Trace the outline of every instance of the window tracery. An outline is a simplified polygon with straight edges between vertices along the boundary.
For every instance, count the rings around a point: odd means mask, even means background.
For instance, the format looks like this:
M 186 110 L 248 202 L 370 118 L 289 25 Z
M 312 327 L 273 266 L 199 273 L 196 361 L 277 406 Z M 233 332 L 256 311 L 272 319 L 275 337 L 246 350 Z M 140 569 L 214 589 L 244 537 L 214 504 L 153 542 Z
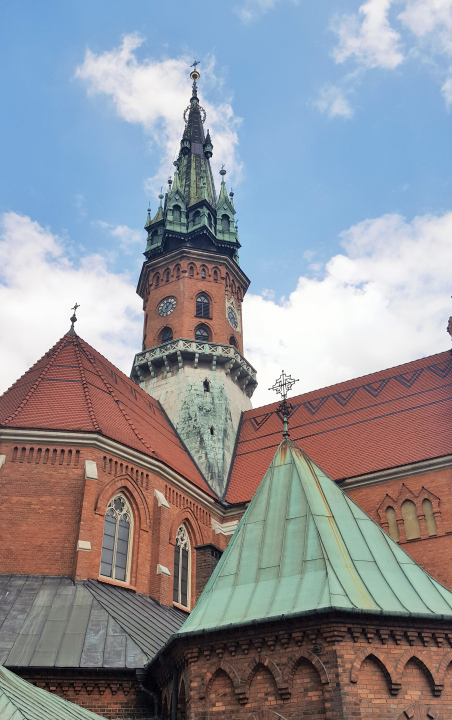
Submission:
M 133 524 L 133 515 L 129 504 L 124 494 L 120 493 L 112 498 L 107 507 L 105 516 L 100 571 L 100 575 L 106 577 L 123 582 L 128 582 L 132 540 L 131 536 Z
M 203 292 L 196 297 L 196 309 L 195 313 L 197 318 L 198 317 L 206 318 L 210 317 L 210 301 L 208 297 Z
M 209 334 L 208 328 L 204 325 L 198 325 L 195 329 L 195 340 L 201 342 L 208 342 L 210 337 Z
M 176 538 L 174 560 L 174 572 L 173 576 L 174 580 L 173 589 L 173 601 L 188 608 L 189 606 L 189 598 L 190 590 L 189 586 L 190 564 L 190 541 L 186 526 L 182 525 L 177 529 Z

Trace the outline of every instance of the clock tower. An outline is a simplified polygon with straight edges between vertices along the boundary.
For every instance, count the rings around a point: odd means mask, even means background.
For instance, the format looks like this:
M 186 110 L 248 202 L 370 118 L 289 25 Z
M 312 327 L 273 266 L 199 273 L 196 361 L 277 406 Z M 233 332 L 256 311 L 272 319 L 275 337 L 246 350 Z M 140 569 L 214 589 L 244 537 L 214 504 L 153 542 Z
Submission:
M 220 191 L 217 198 L 210 162 L 214 148 L 209 131 L 204 132 L 205 112 L 199 103 L 197 89 L 198 72 L 195 68 L 190 75 L 193 82 L 190 103 L 184 114 L 185 126 L 175 167 L 174 180 L 169 182 L 166 194 L 160 194 L 158 211 L 152 219 L 149 210 L 145 229 L 148 235 L 144 261 L 137 290 L 143 300 L 144 322 L 142 351 L 135 356 L 131 377 L 150 395 L 159 400 L 212 490 L 220 497 L 224 495 L 242 412 L 251 408 L 251 397 L 257 384 L 255 371 L 243 356 L 242 302 L 250 282 L 239 266 L 238 251 L 240 247 L 232 191 L 228 194 L 225 182 L 226 171 L 222 167 Z

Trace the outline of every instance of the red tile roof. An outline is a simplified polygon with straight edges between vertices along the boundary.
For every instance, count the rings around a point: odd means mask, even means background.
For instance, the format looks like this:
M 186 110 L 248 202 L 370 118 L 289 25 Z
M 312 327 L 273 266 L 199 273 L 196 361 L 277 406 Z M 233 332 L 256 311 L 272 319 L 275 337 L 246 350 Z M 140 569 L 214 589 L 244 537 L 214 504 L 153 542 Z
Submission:
M 290 436 L 332 479 L 342 479 L 452 454 L 452 356 L 450 350 L 429 357 L 312 392 L 306 393 L 290 399 L 293 409 L 290 419 Z M 277 414 L 278 402 L 244 413 L 226 500 L 233 503 L 250 500 L 265 473 L 282 438 L 282 423 Z
M 98 433 L 151 457 L 158 459 L 178 472 L 210 495 L 213 494 L 188 454 L 159 404 L 86 342 L 76 335 L 67 334 L 0 397 L 0 427 L 72 431 Z

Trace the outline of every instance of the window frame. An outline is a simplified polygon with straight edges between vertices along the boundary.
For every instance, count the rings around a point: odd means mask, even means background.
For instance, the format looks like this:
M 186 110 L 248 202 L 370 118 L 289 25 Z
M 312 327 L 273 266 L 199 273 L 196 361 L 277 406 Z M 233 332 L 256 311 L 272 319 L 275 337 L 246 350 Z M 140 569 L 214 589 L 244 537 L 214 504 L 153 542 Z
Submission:
M 105 510 L 104 517 L 101 551 L 101 556 L 99 570 L 99 578 L 104 578 L 107 580 L 126 585 L 130 585 L 130 581 L 132 558 L 132 553 L 134 529 L 134 517 L 131 504 L 125 493 L 120 491 L 115 494 L 109 501 Z M 125 579 L 123 580 L 116 578 L 116 559 L 118 543 L 118 531 L 120 524 L 120 518 L 114 505 L 116 499 L 121 499 L 125 506 L 120 515 L 123 516 L 127 514 L 129 518 L 129 529 L 127 545 L 127 554 L 125 572 Z M 102 572 L 102 557 L 103 555 L 107 513 L 111 508 L 116 515 L 115 531 L 111 569 L 111 575 L 107 575 Z
M 211 335 L 210 330 L 206 324 L 202 323 L 199 323 L 195 328 L 194 334 L 195 338 L 195 342 L 210 342 L 211 340 Z M 197 331 L 200 331 L 198 330 L 202 330 L 207 333 L 207 337 L 199 338 L 196 337 Z
M 195 304 L 195 317 L 203 319 L 211 319 L 211 298 L 206 292 L 202 291 L 196 295 Z M 198 313 L 198 302 L 199 304 L 199 309 L 202 314 Z M 205 314 L 205 308 L 207 305 L 207 314 Z
M 188 610 L 191 608 L 191 550 L 191 545 L 190 536 L 187 527 L 184 523 L 180 524 L 176 532 L 176 533 L 173 568 L 173 603 Z M 179 542 L 181 535 L 183 538 L 183 543 L 189 547 L 186 548 L 188 557 L 187 562 L 187 576 L 186 580 L 187 586 L 187 602 L 185 605 L 182 601 L 182 587 L 183 577 L 181 572 L 178 573 L 177 581 L 178 585 L 177 590 L 177 599 L 175 599 L 175 595 L 176 589 L 175 585 L 176 581 L 176 557 L 179 547 L 179 560 L 178 569 L 180 570 L 183 566 L 182 561 L 183 557 L 182 555 L 184 548 Z

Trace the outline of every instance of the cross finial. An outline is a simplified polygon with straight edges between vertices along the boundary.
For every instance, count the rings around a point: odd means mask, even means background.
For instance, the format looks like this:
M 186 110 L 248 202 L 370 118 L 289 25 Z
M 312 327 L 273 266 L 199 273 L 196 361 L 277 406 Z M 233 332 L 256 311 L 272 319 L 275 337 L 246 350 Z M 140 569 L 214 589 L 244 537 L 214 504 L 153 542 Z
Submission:
M 277 410 L 283 415 L 283 436 L 285 439 L 289 438 L 288 423 L 288 419 L 292 408 L 291 404 L 287 401 L 287 394 L 298 380 L 294 379 L 289 375 L 286 375 L 284 371 L 282 371 L 281 376 L 276 381 L 274 385 L 269 389 L 274 391 L 281 395 L 282 400 Z
M 74 306 L 70 309 L 73 311 L 73 315 L 70 319 L 71 323 L 71 327 L 69 333 L 75 335 L 75 331 L 74 326 L 75 322 L 77 321 L 76 312 L 80 305 L 76 302 Z

